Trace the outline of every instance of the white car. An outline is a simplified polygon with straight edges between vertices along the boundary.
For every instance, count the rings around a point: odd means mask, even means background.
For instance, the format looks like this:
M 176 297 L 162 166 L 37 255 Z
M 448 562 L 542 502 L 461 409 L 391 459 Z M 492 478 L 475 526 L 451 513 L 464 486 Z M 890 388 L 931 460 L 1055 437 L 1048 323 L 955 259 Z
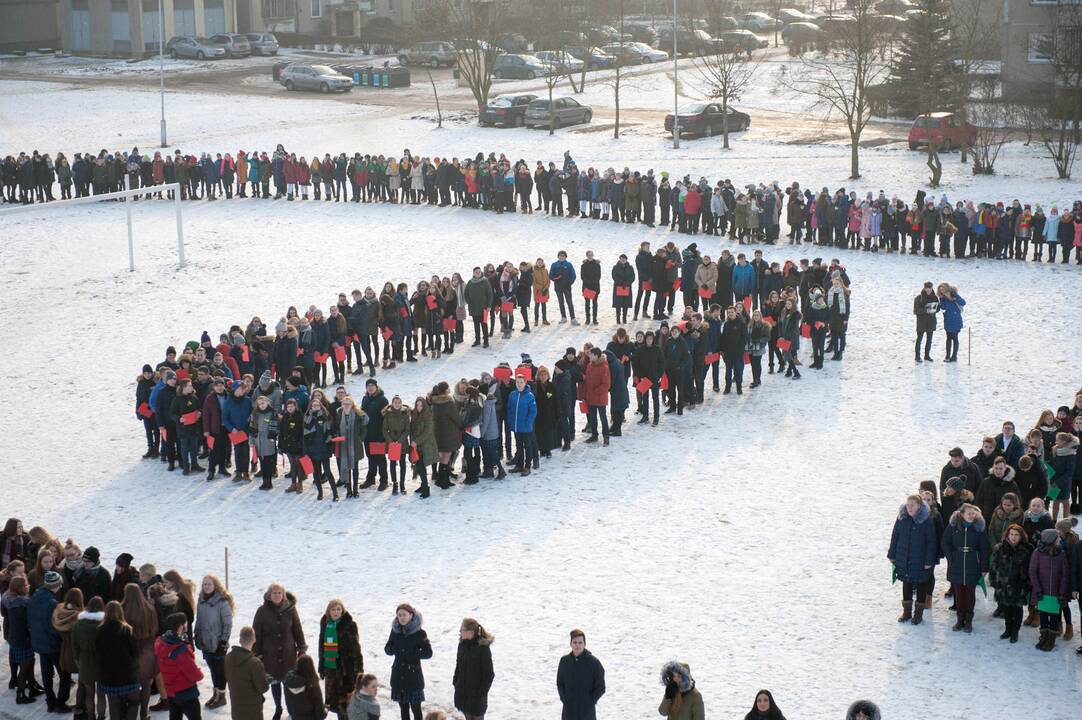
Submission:
M 533 53 L 539 60 L 552 67 L 554 72 L 558 74 L 567 74 L 580 73 L 584 67 L 584 62 L 564 51 L 543 50 Z
M 749 12 L 742 16 L 739 20 L 741 27 L 756 32 L 764 32 L 768 31 L 773 32 L 775 29 L 780 30 L 783 24 L 782 22 L 762 12 Z

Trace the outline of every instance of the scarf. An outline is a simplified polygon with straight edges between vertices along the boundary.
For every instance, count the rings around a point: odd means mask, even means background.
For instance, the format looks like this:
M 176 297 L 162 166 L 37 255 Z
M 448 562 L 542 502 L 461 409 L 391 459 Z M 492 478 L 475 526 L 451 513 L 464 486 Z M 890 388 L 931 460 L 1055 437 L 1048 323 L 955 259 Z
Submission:
M 326 624 L 323 640 L 323 647 L 324 667 L 328 669 L 336 669 L 338 656 L 338 646 L 337 621 L 332 620 L 328 620 Z

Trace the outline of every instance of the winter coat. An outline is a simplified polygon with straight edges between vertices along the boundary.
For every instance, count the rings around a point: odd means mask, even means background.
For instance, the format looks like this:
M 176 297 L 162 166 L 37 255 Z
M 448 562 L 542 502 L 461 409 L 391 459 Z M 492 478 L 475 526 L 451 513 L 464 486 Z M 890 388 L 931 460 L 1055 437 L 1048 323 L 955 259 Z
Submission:
M 550 265 L 549 274 L 551 280 L 558 290 L 570 290 L 577 277 L 574 269 L 570 262 L 566 260 L 557 260 Z
M 451 395 L 436 395 L 431 398 L 434 434 L 439 453 L 451 453 L 457 451 L 461 445 L 461 426 L 459 413 Z
M 484 310 L 493 306 L 495 299 L 495 295 L 490 281 L 486 277 L 480 278 L 471 278 L 466 284 L 464 293 L 469 314 L 472 318 L 478 319 L 482 318 Z
M 262 662 L 250 651 L 240 646 L 233 646 L 225 658 L 224 667 L 229 697 L 231 720 L 262 720 L 263 695 L 269 687 L 268 677 Z
M 614 414 L 623 412 L 629 406 L 629 396 L 627 386 L 627 376 L 624 364 L 614 352 L 606 350 L 604 354 L 608 364 L 610 379 L 609 401 L 611 410 Z
M 1048 529 L 1052 529 L 1054 526 L 1050 513 L 1046 511 L 1042 511 L 1041 515 L 1033 516 L 1028 511 L 1024 513 L 1021 524 L 1027 535 L 1031 540 L 1037 538 L 1042 530 Z
M 408 444 L 410 417 L 409 410 L 404 406 L 399 410 L 395 410 L 393 406 L 389 404 L 383 410 L 383 429 L 386 442 L 391 443 L 399 443 L 405 448 Z
M 666 687 L 665 694 L 658 708 L 658 712 L 670 720 L 704 720 L 705 714 L 702 696 L 696 688 L 687 665 L 675 662 L 668 662 L 662 670 L 662 680 Z M 680 704 L 678 709 L 673 707 L 678 693 L 680 697 Z M 671 680 L 675 673 L 681 678 L 675 683 Z
M 1004 512 L 1002 505 L 995 508 L 988 523 L 989 544 L 993 547 L 1004 539 L 1004 533 L 1010 525 L 1015 524 L 1022 525 L 1024 512 L 1020 507 L 1015 507 L 1009 514 Z
M 247 432 L 252 411 L 252 400 L 246 396 L 238 398 L 232 392 L 224 403 L 221 416 L 221 421 L 228 433 L 238 429 Z
M 74 628 L 78 621 L 79 610 L 63 604 L 58 604 L 53 611 L 51 621 L 53 627 L 60 637 L 61 643 L 59 658 L 61 670 L 71 673 L 77 673 L 78 669 L 73 650 L 72 635 Z
M 964 325 L 963 320 L 963 309 L 966 303 L 963 297 L 956 293 L 953 298 L 941 296 L 939 300 L 939 306 L 943 313 L 943 327 L 946 332 L 952 333 L 956 333 L 960 332 Z
M 96 655 L 99 659 L 98 674 L 98 682 L 102 687 L 124 687 L 137 685 L 138 681 L 136 670 L 137 647 L 135 639 L 130 628 L 111 621 L 102 623 L 98 630 L 96 640 Z
M 756 287 L 756 276 L 755 269 L 748 262 L 742 265 L 738 263 L 732 267 L 732 289 L 737 299 L 754 294 Z
M 393 621 L 390 634 L 384 648 L 386 655 L 394 657 L 390 682 L 392 693 L 392 699 L 408 696 L 424 689 L 425 684 L 422 670 L 421 661 L 432 657 L 432 648 L 426 633 L 422 628 L 423 620 L 420 613 L 415 613 L 407 626 L 400 625 L 397 620 Z
M 665 366 L 664 356 L 660 347 L 655 344 L 649 346 L 642 344 L 637 347 L 632 358 L 632 363 L 634 376 L 638 378 L 648 378 L 656 384 L 664 372 Z
M 533 432 L 538 410 L 536 400 L 528 383 L 522 393 L 516 389 L 511 392 L 507 401 L 506 412 L 507 424 L 512 432 Z
M 195 646 L 207 654 L 223 656 L 228 648 L 232 625 L 233 611 L 229 603 L 219 592 L 216 591 L 208 597 L 201 592 L 198 597 L 196 619 L 192 633 Z
M 261 659 L 268 675 L 275 680 L 282 680 L 295 665 L 297 655 L 306 651 L 307 647 L 294 596 L 287 592 L 282 602 L 277 606 L 272 603 L 268 594 L 264 594 L 264 602 L 257 610 L 252 624 L 256 637 L 252 652 Z
M 167 698 L 191 699 L 199 696 L 196 685 L 203 677 L 203 673 L 196 665 L 194 651 L 187 641 L 171 631 L 167 631 L 155 641 L 155 653 Z
M 1011 436 L 1010 440 L 1005 442 L 1004 434 L 1000 433 L 995 438 L 996 455 L 1003 455 L 1011 469 L 1017 468 L 1018 462 L 1025 453 L 1025 448 L 1021 438 L 1016 434 Z
M 978 516 L 974 523 L 967 527 L 960 514 L 957 510 L 951 517 L 943 532 L 942 549 L 948 565 L 947 578 L 949 582 L 967 585 L 975 585 L 983 574 L 988 571 L 990 550 L 986 530 L 986 524 L 983 518 Z
M 746 348 L 748 336 L 746 323 L 739 316 L 731 320 L 726 320 L 722 327 L 719 348 L 729 363 L 737 363 L 742 362 L 742 358 Z
M 299 409 L 291 413 L 284 413 L 279 422 L 279 431 L 278 444 L 280 452 L 299 456 L 303 454 L 304 416 L 303 411 Z
M 611 277 L 613 282 L 612 303 L 612 308 L 632 308 L 632 294 L 630 290 L 635 281 L 635 268 L 629 263 L 618 263 L 611 269 Z M 617 287 L 623 287 L 628 288 L 628 294 L 623 296 L 617 295 Z
M 383 391 L 380 390 L 374 394 L 365 394 L 362 398 L 360 404 L 361 410 L 366 417 L 365 433 L 364 438 L 366 442 L 385 442 L 385 436 L 383 430 L 383 418 L 382 411 L 389 403 Z
M 266 410 L 255 409 L 252 413 L 248 432 L 250 440 L 259 457 L 265 457 L 277 454 L 278 420 L 273 408 L 268 406 Z
M 380 706 L 377 700 L 361 692 L 357 692 L 352 695 L 347 710 L 347 716 L 348 720 L 379 720 L 380 716 Z
M 411 443 L 416 446 L 419 456 L 419 464 L 430 465 L 438 461 L 438 449 L 434 432 L 432 408 L 427 406 L 422 413 L 411 411 L 410 434 Z
M 308 456 L 314 462 L 329 460 L 333 452 L 330 441 L 334 431 L 334 418 L 326 411 L 319 413 L 310 412 L 305 415 L 304 424 L 304 434 L 302 446 L 303 454 Z M 358 457 L 362 454 L 358 452 Z
M 44 587 L 36 590 L 30 598 L 27 611 L 27 619 L 33 651 L 38 654 L 58 656 L 61 648 L 61 637 L 52 624 L 53 611 L 59 605 L 54 594 Z
M 283 690 L 286 708 L 291 720 L 323 720 L 326 716 L 326 710 L 321 702 L 317 702 L 309 691 L 306 679 L 291 669 L 285 678 Z
M 718 265 L 712 261 L 709 263 L 702 263 L 696 268 L 694 278 L 695 284 L 699 289 L 704 288 L 713 293 L 717 284 L 719 271 Z
M 328 673 L 335 674 L 346 680 L 347 689 L 352 690 L 352 679 L 364 670 L 362 653 L 359 641 L 359 635 L 356 623 L 348 612 L 343 612 L 336 625 L 337 651 L 336 668 L 332 669 L 325 667 L 325 655 L 326 649 L 324 645 L 329 619 L 325 614 L 320 621 L 320 632 L 318 646 L 317 669 L 321 677 Z M 327 697 L 327 702 L 333 705 L 335 699 Z
M 887 557 L 894 563 L 898 578 L 904 581 L 923 583 L 932 575 L 934 566 L 938 563 L 938 551 L 934 524 L 931 520 L 931 513 L 927 504 L 922 503 L 915 517 L 910 517 L 905 504 L 903 503 L 894 524 Z
M 454 696 L 454 707 L 465 715 L 474 716 L 484 716 L 487 711 L 488 694 L 494 679 L 494 673 L 491 652 L 492 637 L 475 637 L 470 640 L 460 640 L 457 652 L 456 664 L 453 676 Z
M 938 299 L 934 292 L 925 292 L 923 291 L 915 297 L 913 303 L 913 312 L 916 317 L 916 328 L 918 333 L 923 332 L 931 332 L 937 329 L 936 315 L 941 307 Z
M 1060 488 L 1060 499 L 1066 499 L 1069 495 L 1076 469 L 1076 465 L 1078 461 L 1078 452 L 1079 442 L 1075 439 L 1063 447 L 1057 446 L 1053 448 L 1050 464 L 1054 474 L 1049 480 L 1050 485 L 1054 484 Z
M 589 406 L 595 406 L 606 407 L 609 402 L 609 392 L 611 384 L 611 376 L 608 364 L 603 357 L 600 361 L 591 360 L 586 366 L 585 371 L 583 400 Z
M 81 682 L 97 682 L 99 671 L 99 661 L 96 644 L 99 627 L 104 619 L 104 612 L 92 612 L 84 611 L 79 614 L 78 619 L 72 632 L 72 652 Z
M 596 704 L 606 691 L 603 665 L 588 650 L 584 650 L 577 658 L 572 652 L 560 658 L 557 675 L 557 687 L 560 699 L 563 706 L 561 720 L 596 720 Z
M 995 546 L 991 557 L 989 575 L 989 581 L 994 589 L 994 599 L 998 604 L 1015 607 L 1027 606 L 1030 592 L 1030 585 L 1028 572 L 1032 547 L 1024 541 L 1015 546 L 1004 540 Z
M 1028 569 L 1031 590 L 1030 605 L 1036 605 L 1043 594 L 1059 598 L 1062 607 L 1070 598 L 1069 568 L 1066 556 L 1058 540 L 1053 545 L 1046 545 L 1041 542 L 1031 556 Z
M 584 260 L 580 268 L 582 285 L 583 289 L 591 289 L 596 292 L 600 292 L 601 266 L 599 261 L 595 259 L 593 260 Z M 555 272 L 558 262 L 552 267 Z
M 1009 465 L 1002 479 L 990 474 L 982 481 L 975 495 L 975 501 L 984 516 L 990 518 L 1006 493 L 1011 492 L 1020 497 L 1019 489 L 1014 480 L 1015 470 Z

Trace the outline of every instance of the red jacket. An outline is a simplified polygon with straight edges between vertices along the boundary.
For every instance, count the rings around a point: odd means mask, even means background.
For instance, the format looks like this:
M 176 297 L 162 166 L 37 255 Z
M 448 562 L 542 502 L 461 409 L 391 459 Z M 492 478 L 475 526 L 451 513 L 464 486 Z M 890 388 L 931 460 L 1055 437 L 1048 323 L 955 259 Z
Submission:
M 697 190 L 691 190 L 690 188 L 685 197 L 684 204 L 684 212 L 688 215 L 694 215 L 700 213 L 702 197 Z
M 197 667 L 193 647 L 172 632 L 166 632 L 155 641 L 155 653 L 158 661 L 158 665 L 165 687 L 167 697 L 199 697 L 194 687 L 204 677 L 202 671 Z
M 600 363 L 593 360 L 586 364 L 583 388 L 583 399 L 588 406 L 607 406 L 609 402 L 609 391 L 611 383 L 611 379 L 608 365 L 603 355 Z

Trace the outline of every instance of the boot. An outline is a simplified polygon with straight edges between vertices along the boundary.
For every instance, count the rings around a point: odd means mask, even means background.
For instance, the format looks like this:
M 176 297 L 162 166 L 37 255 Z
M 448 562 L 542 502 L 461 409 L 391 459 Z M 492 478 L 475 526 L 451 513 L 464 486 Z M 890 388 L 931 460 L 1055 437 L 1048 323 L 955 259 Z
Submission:
M 1054 630 L 1046 630 L 1042 629 L 1040 632 L 1041 636 L 1041 640 L 1037 643 L 1037 648 L 1043 651 L 1048 652 L 1054 650 L 1058 632 Z
M 164 697 L 160 697 L 162 698 L 156 703 L 148 708 L 149 712 L 154 712 L 167 711 L 169 708 L 169 703 L 168 698 Z
M 1039 616 L 1034 607 L 1029 607 L 1027 616 L 1022 625 L 1029 627 L 1035 627 L 1039 626 Z
M 963 627 L 964 632 L 968 633 L 972 633 L 972 626 L 973 612 L 964 613 L 965 617 Z
M 1065 641 L 1071 640 L 1074 636 L 1073 629 L 1073 625 L 1070 623 L 1066 623 L 1064 631 L 1062 637 Z
M 912 625 L 917 625 L 921 624 L 923 617 L 924 608 L 924 604 L 919 602 L 914 605 L 912 620 Z
M 956 632 L 962 630 L 965 624 L 965 612 L 958 611 L 956 617 L 956 621 L 951 628 L 951 630 Z
M 381 479 L 377 487 L 378 492 L 379 491 L 384 491 L 387 489 L 388 485 L 385 479 Z
M 398 495 L 399 493 L 399 485 L 397 480 L 392 481 L 392 495 Z
M 225 690 L 218 690 L 217 693 L 218 696 L 216 701 L 212 708 L 224 707 L 227 703 L 227 698 Z
M 903 601 L 902 603 L 903 611 L 901 616 L 897 620 L 897 622 L 907 622 L 912 620 L 913 616 L 912 612 L 913 608 L 913 601 Z
M 17 690 L 16 700 L 16 704 L 21 705 L 25 704 L 29 704 L 35 702 L 35 698 L 28 695 L 24 690 L 20 689 L 21 690 Z
M 273 489 L 272 483 L 268 480 L 264 480 L 262 484 L 260 485 L 258 489 L 268 491 Z

